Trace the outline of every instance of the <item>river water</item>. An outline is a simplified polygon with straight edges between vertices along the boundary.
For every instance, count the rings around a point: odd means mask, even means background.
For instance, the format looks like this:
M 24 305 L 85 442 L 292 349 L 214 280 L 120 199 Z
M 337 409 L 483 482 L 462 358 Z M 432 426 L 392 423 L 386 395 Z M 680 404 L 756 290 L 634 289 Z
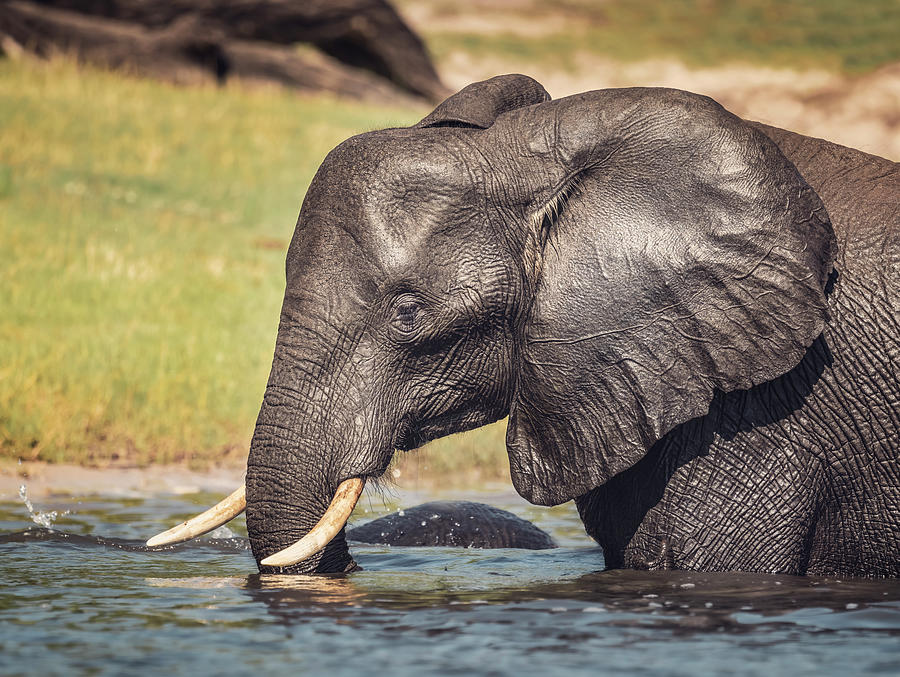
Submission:
M 475 497 L 526 517 L 551 533 L 562 547 L 547 551 L 411 548 L 353 545 L 354 557 L 366 570 L 342 577 L 261 576 L 256 574 L 242 518 L 200 540 L 163 551 L 147 552 L 142 545 L 145 538 L 196 513 L 221 497 L 213 494 L 45 499 L 30 508 L 22 501 L 0 503 L 0 671 L 3 675 L 110 674 L 156 673 L 164 675 L 291 674 L 436 675 L 587 675 L 624 672 L 630 675 L 900 675 L 900 582 L 840 580 L 764 575 L 603 571 L 602 553 L 585 536 L 572 504 L 550 509 L 529 506 L 511 494 Z M 363 497 L 351 524 L 436 495 Z

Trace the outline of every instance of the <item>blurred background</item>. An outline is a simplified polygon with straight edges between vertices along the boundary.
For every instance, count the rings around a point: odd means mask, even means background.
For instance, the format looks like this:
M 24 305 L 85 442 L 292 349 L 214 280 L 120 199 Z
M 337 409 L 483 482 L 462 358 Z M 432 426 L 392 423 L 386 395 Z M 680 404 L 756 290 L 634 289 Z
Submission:
M 195 468 L 243 465 L 271 360 L 284 280 L 284 256 L 306 187 L 327 151 L 346 137 L 364 130 L 415 123 L 447 94 L 473 81 L 512 71 L 534 76 L 556 97 L 594 88 L 660 84 L 708 94 L 737 114 L 900 160 L 900 1 L 748 0 L 596 0 L 335 0 L 172 0 L 48 0 L 40 2 L 0 2 L 0 472 L 15 474 L 34 461 L 106 466 L 183 462 Z M 398 454 L 391 476 L 404 485 L 508 479 L 503 423 L 433 443 L 417 454 Z

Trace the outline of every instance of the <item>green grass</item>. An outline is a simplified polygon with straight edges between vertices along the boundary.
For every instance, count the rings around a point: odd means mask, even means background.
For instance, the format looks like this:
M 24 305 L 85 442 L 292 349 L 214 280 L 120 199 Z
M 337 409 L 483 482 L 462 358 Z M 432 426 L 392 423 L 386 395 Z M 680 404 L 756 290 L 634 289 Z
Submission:
M 530 17 L 539 24 L 542 16 L 565 17 L 565 28 L 525 40 L 510 33 L 479 34 L 423 28 L 429 44 L 439 61 L 455 49 L 478 55 L 494 55 L 529 63 L 574 68 L 584 52 L 629 61 L 671 56 L 694 66 L 713 66 L 736 62 L 796 68 L 822 68 L 856 74 L 867 72 L 900 59 L 900 4 L 895 0 L 693 0 L 605 0 L 552 0 L 540 3 L 524 0 L 509 10 L 526 21 Z M 471 8 L 438 1 L 431 3 L 444 14 L 471 12 Z
M 184 89 L 74 67 L 60 62 L 47 65 L 1 61 L 0 66 L 0 234 L 0 443 L 4 455 L 58 461 L 101 460 L 124 456 L 142 461 L 214 456 L 246 444 L 267 375 L 283 286 L 283 257 L 304 190 L 321 159 L 334 144 L 361 129 L 408 121 L 411 114 L 266 91 Z

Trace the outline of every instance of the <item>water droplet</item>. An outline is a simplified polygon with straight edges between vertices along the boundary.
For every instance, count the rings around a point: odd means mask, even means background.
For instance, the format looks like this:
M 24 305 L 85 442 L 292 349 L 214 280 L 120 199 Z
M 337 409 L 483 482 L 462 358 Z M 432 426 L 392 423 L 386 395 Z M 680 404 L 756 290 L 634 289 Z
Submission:
M 51 529 L 54 522 L 58 519 L 59 515 L 58 511 L 43 512 L 36 510 L 27 495 L 27 489 L 25 483 L 19 486 L 19 496 L 25 505 L 33 522 L 47 529 Z M 69 510 L 66 510 L 63 515 L 71 514 Z
M 208 534 L 209 538 L 220 539 L 226 539 L 235 538 L 236 534 L 226 525 L 222 525 Z

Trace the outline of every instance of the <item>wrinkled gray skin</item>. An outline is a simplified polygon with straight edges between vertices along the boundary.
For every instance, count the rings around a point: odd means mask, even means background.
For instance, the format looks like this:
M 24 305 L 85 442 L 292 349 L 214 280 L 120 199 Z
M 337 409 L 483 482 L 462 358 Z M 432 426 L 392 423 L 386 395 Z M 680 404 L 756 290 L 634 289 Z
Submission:
M 534 550 L 556 548 L 555 543 L 548 534 L 531 523 L 509 512 L 485 504 L 466 501 L 435 501 L 422 504 L 393 513 L 347 530 L 346 535 L 350 541 L 401 546 L 430 546 L 492 549 L 503 548 L 529 549 Z
M 248 529 L 256 561 L 298 540 L 318 521 L 342 479 L 381 476 L 395 451 L 509 416 L 507 443 L 514 486 L 524 498 L 548 506 L 575 498 L 587 531 L 602 545 L 609 566 L 877 576 L 900 576 L 900 385 L 900 244 L 898 164 L 849 148 L 740 120 L 706 97 L 674 90 L 640 88 L 596 91 L 551 101 L 539 84 L 523 76 L 504 76 L 466 87 L 414 127 L 376 131 L 351 138 L 329 153 L 308 190 L 287 256 L 286 290 L 271 373 L 251 447 L 246 481 Z M 296 573 L 346 571 L 354 567 L 342 533 L 320 554 L 285 570 Z

